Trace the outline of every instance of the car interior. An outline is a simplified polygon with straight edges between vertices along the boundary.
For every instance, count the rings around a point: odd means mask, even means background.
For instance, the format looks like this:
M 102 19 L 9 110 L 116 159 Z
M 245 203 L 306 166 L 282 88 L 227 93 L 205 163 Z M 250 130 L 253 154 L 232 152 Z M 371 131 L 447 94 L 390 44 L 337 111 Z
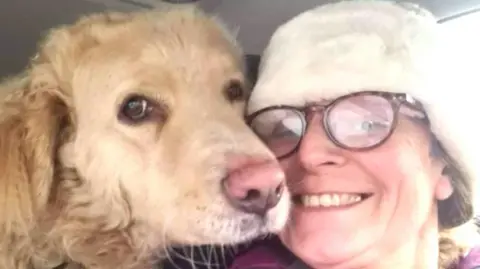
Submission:
M 276 27 L 299 13 L 319 5 L 335 1 L 319 0 L 169 0 L 18 0 L 1 0 L 0 6 L 0 79 L 19 72 L 25 67 L 35 51 L 37 42 L 45 33 L 49 29 L 60 24 L 71 23 L 83 14 L 106 10 L 116 10 L 123 11 L 152 9 L 159 8 L 165 2 L 184 4 L 191 3 L 199 6 L 208 12 L 218 15 L 231 29 L 237 33 L 237 37 L 244 50 L 249 76 L 253 83 L 256 79 L 260 58 L 263 50 Z M 450 36 L 448 41 L 455 47 L 452 51 L 465 58 L 465 69 L 473 70 L 480 59 L 480 40 L 478 36 L 480 25 L 480 0 L 410 0 L 432 11 Z M 184 246 L 173 250 L 170 259 L 165 262 L 164 268 L 225 268 L 231 256 L 240 251 L 246 246 L 224 247 L 205 246 L 199 247 Z

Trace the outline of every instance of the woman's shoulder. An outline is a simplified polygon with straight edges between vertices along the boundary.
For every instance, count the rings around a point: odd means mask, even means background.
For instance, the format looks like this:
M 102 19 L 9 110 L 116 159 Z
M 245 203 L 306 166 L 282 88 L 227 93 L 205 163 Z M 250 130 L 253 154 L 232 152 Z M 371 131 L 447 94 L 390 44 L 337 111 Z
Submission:
M 278 238 L 273 238 L 265 240 L 256 243 L 249 248 L 247 250 L 236 256 L 229 269 L 262 269 L 267 268 L 271 269 L 288 268 L 290 264 L 294 263 L 297 259 L 285 248 Z M 452 269 L 480 269 L 480 245 L 474 247 L 463 257 L 459 261 Z

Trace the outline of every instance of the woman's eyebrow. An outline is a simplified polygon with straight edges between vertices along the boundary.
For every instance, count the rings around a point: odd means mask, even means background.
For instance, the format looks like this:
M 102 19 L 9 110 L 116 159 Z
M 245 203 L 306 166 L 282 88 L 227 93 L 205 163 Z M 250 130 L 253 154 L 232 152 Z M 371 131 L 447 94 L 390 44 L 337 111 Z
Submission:
M 400 106 L 399 112 L 407 116 L 414 118 L 421 119 L 425 119 L 426 117 L 426 116 L 425 112 L 421 111 L 417 108 L 413 108 L 412 106 L 407 106 L 401 105 L 403 106 Z

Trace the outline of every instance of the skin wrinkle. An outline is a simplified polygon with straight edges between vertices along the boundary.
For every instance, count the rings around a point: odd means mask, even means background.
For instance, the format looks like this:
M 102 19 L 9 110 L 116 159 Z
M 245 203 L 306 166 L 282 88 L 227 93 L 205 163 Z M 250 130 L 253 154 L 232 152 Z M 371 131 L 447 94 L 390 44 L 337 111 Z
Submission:
M 414 139 L 408 139 L 403 143 L 407 143 L 403 146 L 397 147 L 402 149 L 403 150 L 399 153 L 410 151 L 406 149 L 410 148 L 414 151 L 416 150 L 418 141 Z M 405 166 L 409 168 L 412 168 L 410 164 L 414 163 L 418 163 L 419 162 L 411 159 L 412 155 L 409 154 L 405 155 L 409 157 L 402 162 L 402 161 L 399 163 L 406 163 L 400 166 Z M 401 204 L 405 205 L 404 202 L 399 201 L 401 200 L 396 200 L 397 205 Z M 400 186 L 395 188 L 397 189 L 395 190 L 399 191 L 404 188 Z M 396 222 L 394 221 L 396 220 L 392 219 L 390 221 L 386 220 L 389 223 Z M 421 170 L 418 171 L 422 171 L 423 168 L 417 168 Z M 426 181 L 423 179 L 419 179 L 417 180 Z M 421 177 L 428 177 L 425 175 Z M 398 196 L 401 193 L 397 193 Z M 388 224 L 387 225 L 384 227 L 388 227 Z M 375 168 L 371 168 L 374 169 L 375 171 Z M 400 196 L 397 197 L 401 197 L 401 194 Z M 401 157 L 400 160 L 402 159 Z M 407 170 L 402 170 L 405 171 Z M 415 201 L 410 201 L 413 202 Z
M 416 182 L 425 182 L 430 181 L 431 176 L 424 173 L 423 165 L 419 165 L 424 161 L 417 159 L 419 156 L 415 154 L 402 154 L 410 151 L 415 152 L 419 148 L 421 148 L 421 141 L 415 136 L 406 138 L 402 145 L 397 148 L 402 149 L 400 156 L 407 156 L 404 158 L 400 157 L 400 166 L 403 167 L 400 171 L 411 171 L 403 176 L 407 178 L 409 173 L 416 174 L 418 178 L 410 180 Z M 441 168 L 445 164 L 442 155 L 438 155 L 439 148 L 433 148 L 436 147 L 440 147 L 440 145 L 434 136 L 430 131 L 428 127 L 428 122 L 426 118 L 420 118 L 413 116 L 410 113 L 405 115 L 399 124 L 400 126 L 406 123 L 422 131 L 418 133 L 425 133 L 426 140 L 429 145 L 425 150 L 429 154 L 424 156 L 426 160 L 430 159 L 432 161 L 428 165 L 434 167 L 440 165 Z M 427 239 L 426 245 L 435 246 L 435 243 L 431 241 L 436 239 L 436 233 L 431 233 L 430 230 L 422 228 L 421 230 L 426 234 L 421 236 Z M 416 266 L 425 266 L 425 268 L 430 268 L 435 260 L 424 260 L 422 255 L 418 253 L 417 258 L 419 262 Z M 302 175 L 297 175 L 299 179 L 294 180 L 297 184 L 301 184 L 302 179 Z M 436 210 L 432 211 L 433 208 L 437 209 L 435 205 L 432 209 L 426 210 L 437 217 Z M 293 224 L 286 228 L 291 232 L 292 228 L 296 225 L 295 220 L 292 220 Z M 412 203 L 410 207 L 414 208 L 417 206 L 413 200 L 406 200 Z M 413 245 L 414 249 L 418 248 L 418 251 L 423 253 L 426 250 Z M 397 190 L 397 196 L 401 196 L 400 191 L 403 187 L 400 186 Z M 295 195 L 295 187 L 290 183 L 289 185 Z M 397 206 L 405 203 L 397 200 L 396 202 Z M 298 248 L 304 248 L 301 242 L 298 242 Z M 439 169 L 436 173 L 440 174 L 443 169 Z M 390 223 L 394 223 L 393 217 L 392 215 L 392 220 L 388 221 Z M 406 254 L 411 253 L 407 247 Z M 442 264 L 445 260 L 440 260 L 439 263 Z M 400 266 L 400 263 L 395 263 L 395 266 Z M 405 267 L 412 266 L 408 264 L 404 264 Z M 412 173 L 412 169 L 418 171 Z M 321 177 L 320 173 L 315 176 Z M 281 162 L 285 164 L 286 160 Z M 423 265 L 419 265 L 422 263 L 427 263 Z M 311 123 L 313 119 L 309 119 Z M 411 167 L 413 163 L 415 166 Z M 450 178 L 447 179 L 451 182 Z

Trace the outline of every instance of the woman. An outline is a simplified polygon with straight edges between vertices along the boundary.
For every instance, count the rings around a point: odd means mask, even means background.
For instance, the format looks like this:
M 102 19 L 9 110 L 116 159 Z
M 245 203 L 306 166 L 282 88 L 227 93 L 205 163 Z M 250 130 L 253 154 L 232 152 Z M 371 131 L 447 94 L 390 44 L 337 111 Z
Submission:
M 468 105 L 452 107 L 457 100 L 467 99 L 467 88 L 452 88 L 448 85 L 454 81 L 447 76 L 437 23 L 430 13 L 416 6 L 383 1 L 348 1 L 318 7 L 293 18 L 275 32 L 263 56 L 258 81 L 250 99 L 248 121 L 251 126 L 278 157 L 285 169 L 293 199 L 291 221 L 278 237 L 255 246 L 235 260 L 231 268 L 352 268 L 474 268 L 480 265 L 476 258 L 479 251 L 474 247 L 478 237 L 473 223 L 473 179 L 478 177 L 478 133 L 464 121 Z

